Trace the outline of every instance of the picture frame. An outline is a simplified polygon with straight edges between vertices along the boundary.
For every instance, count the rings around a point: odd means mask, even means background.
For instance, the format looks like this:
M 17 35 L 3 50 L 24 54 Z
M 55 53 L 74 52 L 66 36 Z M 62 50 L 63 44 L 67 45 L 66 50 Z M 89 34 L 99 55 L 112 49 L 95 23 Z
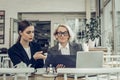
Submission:
M 0 10 L 0 44 L 4 44 L 5 34 L 5 10 Z

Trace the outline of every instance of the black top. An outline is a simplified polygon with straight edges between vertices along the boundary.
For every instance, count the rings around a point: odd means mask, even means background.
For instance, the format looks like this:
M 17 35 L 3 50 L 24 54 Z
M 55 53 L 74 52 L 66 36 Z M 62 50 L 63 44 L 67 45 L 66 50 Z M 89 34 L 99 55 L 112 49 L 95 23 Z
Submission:
M 48 62 L 46 58 L 46 67 L 50 66 L 51 63 L 52 67 L 55 67 L 59 64 L 63 64 L 65 67 L 70 68 L 75 68 L 76 66 L 76 55 L 49 55 L 46 57 L 50 59 L 49 60 Z
M 37 44 L 33 42 L 30 42 L 29 46 L 30 45 L 31 54 L 31 58 L 30 60 L 27 54 L 22 45 L 18 42 L 15 44 L 10 48 L 9 47 L 8 54 L 9 56 L 12 61 L 14 66 L 22 61 L 23 62 L 28 66 L 30 64 L 32 64 L 31 67 L 38 68 L 42 68 L 44 66 L 44 62 L 43 59 L 41 59 L 35 60 L 33 57 L 33 56 L 37 51 L 41 51 L 41 49 L 40 45 Z
M 48 64 L 53 64 L 53 66 L 55 66 L 58 64 L 62 64 L 63 63 L 64 64 L 68 63 L 69 60 L 71 61 L 75 64 L 75 58 L 76 59 L 75 57 L 73 58 L 74 60 L 70 60 L 71 59 L 73 59 L 69 57 L 71 56 L 68 56 L 68 59 L 66 56 L 62 56 L 61 50 L 59 50 L 59 45 L 58 44 L 56 45 L 55 46 L 50 48 L 48 51 L 48 56 L 45 62 L 45 65 L 46 67 L 50 65 Z M 69 42 L 70 55 L 74 55 L 73 56 L 75 55 L 76 57 L 77 51 L 83 51 L 82 45 L 80 44 L 75 43 L 71 42 L 70 44 Z M 57 60 L 57 56 L 58 54 L 59 58 Z M 73 65 L 70 66 L 69 64 L 69 67 L 73 67 Z M 61 58 L 60 56 L 61 54 Z M 60 58 L 61 60 L 59 60 Z M 62 58 L 63 58 L 64 59 L 62 59 Z M 66 58 L 66 59 L 65 60 L 65 58 Z M 59 62 L 60 61 L 62 62 Z M 64 62 L 65 62 L 66 63 L 64 63 Z M 54 65 L 54 64 L 55 64 L 56 65 Z M 67 67 L 67 66 L 66 65 L 66 67 Z

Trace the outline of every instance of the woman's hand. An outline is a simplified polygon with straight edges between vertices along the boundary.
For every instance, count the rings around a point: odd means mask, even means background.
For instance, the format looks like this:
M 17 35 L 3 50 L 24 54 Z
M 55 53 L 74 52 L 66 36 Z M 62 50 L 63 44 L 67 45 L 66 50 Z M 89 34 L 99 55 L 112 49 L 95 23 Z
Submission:
M 60 68 L 65 68 L 65 65 L 61 64 L 58 64 L 55 69 L 55 72 L 57 72 L 57 69 Z
M 56 70 L 58 68 L 65 68 L 65 65 L 61 64 L 59 64 L 56 66 Z
M 33 56 L 33 57 L 35 60 L 40 59 L 46 59 L 46 55 L 45 57 L 42 53 L 44 52 L 42 51 L 38 51 L 40 52 L 36 52 Z

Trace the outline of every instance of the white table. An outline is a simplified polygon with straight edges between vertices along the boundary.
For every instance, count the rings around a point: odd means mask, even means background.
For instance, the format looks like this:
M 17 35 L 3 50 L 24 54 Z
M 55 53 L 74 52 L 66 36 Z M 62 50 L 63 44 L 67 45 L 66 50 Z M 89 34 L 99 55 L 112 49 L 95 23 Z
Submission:
M 25 76 L 26 80 L 28 80 L 28 78 L 29 74 L 34 72 L 36 70 L 33 68 L 0 68 L 0 73 L 4 74 L 3 75 L 3 80 L 6 80 L 6 74 L 14 74 L 15 75 L 14 80 L 17 80 L 17 75 L 20 74 L 25 74 Z

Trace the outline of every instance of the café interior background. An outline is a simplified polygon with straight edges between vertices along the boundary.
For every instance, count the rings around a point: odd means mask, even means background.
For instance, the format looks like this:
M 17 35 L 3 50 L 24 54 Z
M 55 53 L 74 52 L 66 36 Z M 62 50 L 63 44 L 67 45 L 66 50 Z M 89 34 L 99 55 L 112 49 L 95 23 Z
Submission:
M 17 38 L 17 21 L 24 19 L 31 21 L 36 25 L 39 26 L 43 25 L 46 28 L 41 28 L 42 34 L 47 34 L 41 37 L 43 37 L 42 39 L 40 38 L 38 39 L 48 41 L 49 45 L 52 46 L 54 45 L 53 30 L 55 29 L 56 25 L 63 23 L 70 25 L 74 32 L 76 32 L 76 42 L 81 43 L 81 39 L 80 41 L 77 34 L 79 32 L 78 30 L 84 30 L 85 28 L 84 19 L 87 19 L 88 25 L 90 22 L 90 18 L 97 18 L 100 31 L 99 47 L 111 48 L 114 54 L 119 54 L 120 52 L 120 5 L 119 7 L 120 0 L 33 0 L 35 1 L 29 0 L 0 0 L 0 11 L 5 11 L 5 16 L 3 30 L 2 28 L 4 34 L 1 35 L 5 36 L 1 38 L 0 41 L 1 41 L 0 48 L 4 48 L 2 47 L 8 48 L 14 44 Z

